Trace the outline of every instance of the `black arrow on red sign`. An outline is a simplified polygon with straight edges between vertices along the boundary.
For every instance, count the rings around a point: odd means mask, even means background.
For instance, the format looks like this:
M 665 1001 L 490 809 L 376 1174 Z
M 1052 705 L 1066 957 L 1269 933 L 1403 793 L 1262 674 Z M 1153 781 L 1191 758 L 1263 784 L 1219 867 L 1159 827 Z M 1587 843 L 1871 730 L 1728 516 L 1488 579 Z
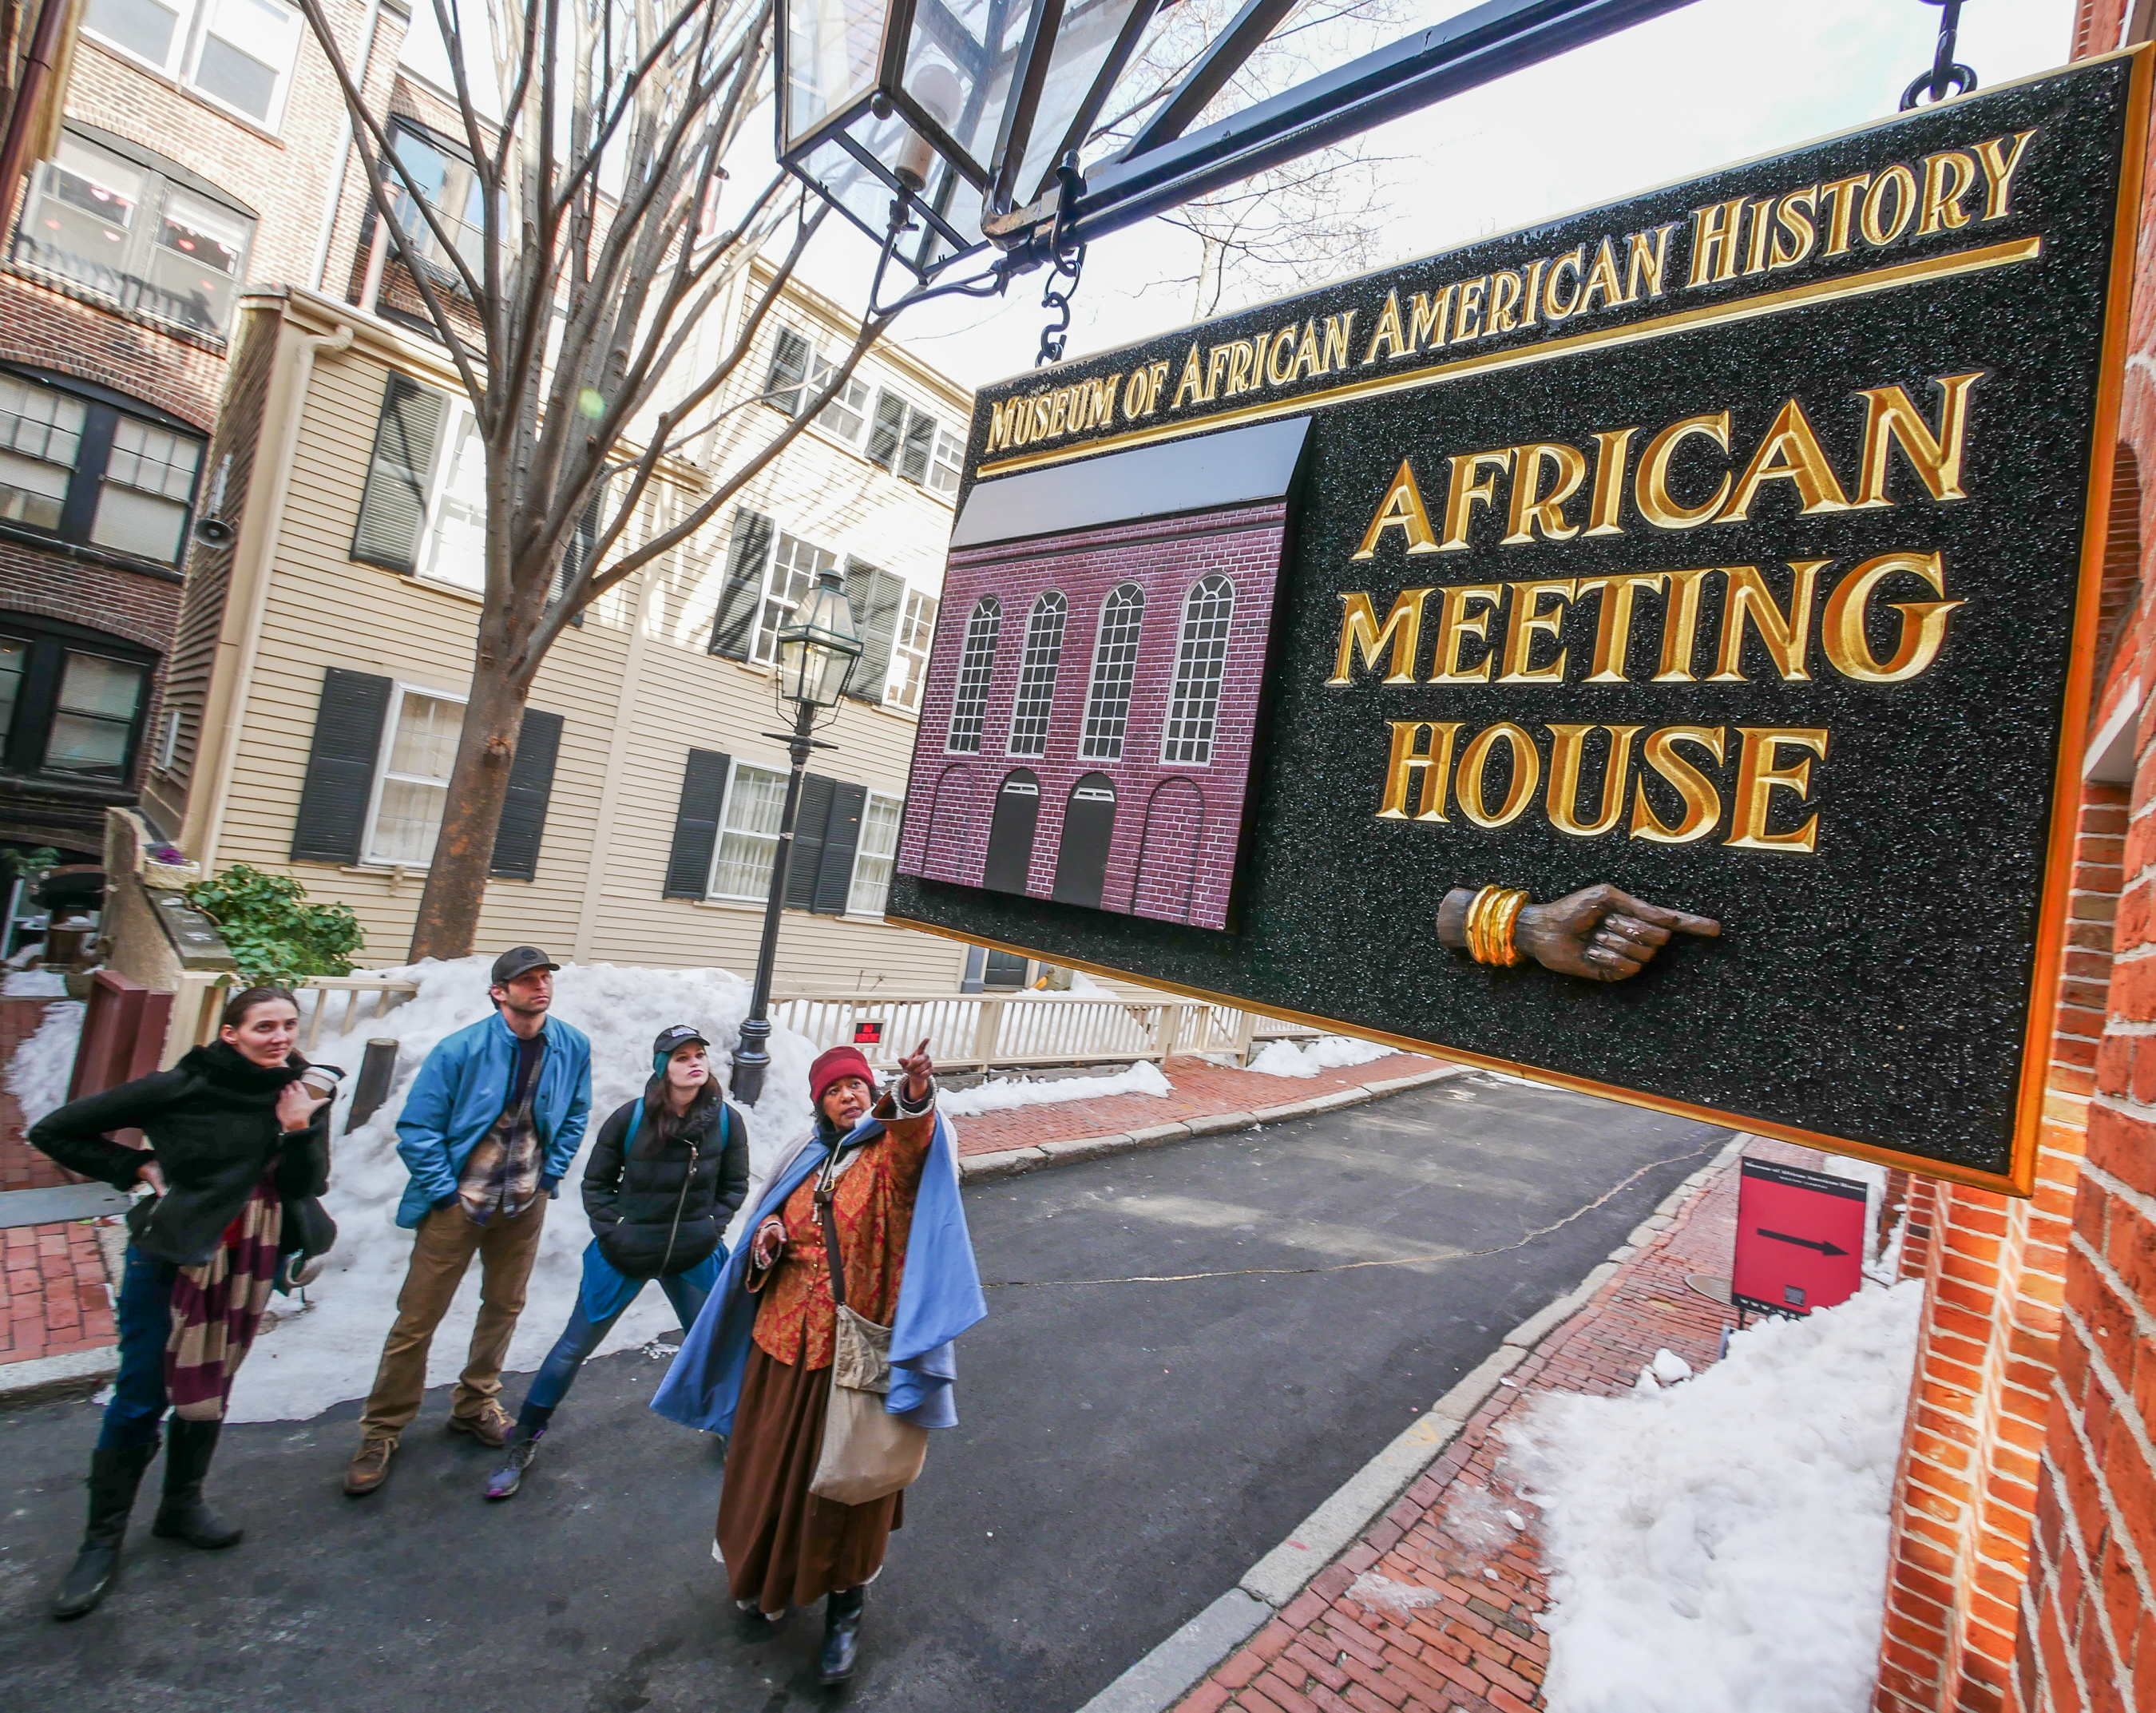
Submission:
M 1847 1255 L 1851 1252 L 1828 1241 L 1807 1239 L 1760 1227 L 1757 1228 L 1759 1237 L 1812 1249 L 1826 1257 Z

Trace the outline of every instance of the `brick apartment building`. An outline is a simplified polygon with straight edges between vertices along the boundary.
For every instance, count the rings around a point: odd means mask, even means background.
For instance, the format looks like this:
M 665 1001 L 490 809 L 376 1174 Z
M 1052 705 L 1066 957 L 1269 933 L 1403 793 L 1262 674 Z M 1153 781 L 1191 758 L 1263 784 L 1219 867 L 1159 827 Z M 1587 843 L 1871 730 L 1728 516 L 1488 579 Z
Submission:
M 259 279 L 344 285 L 346 262 L 362 249 L 367 189 L 329 62 L 288 0 L 84 0 L 55 149 L 28 169 L 0 270 L 0 846 L 56 847 L 69 860 L 97 860 L 107 806 L 135 803 L 147 777 L 172 764 L 175 733 L 162 707 L 163 680 L 197 524 L 223 511 L 226 475 L 208 459 L 242 286 Z M 325 0 L 342 55 L 380 109 L 389 103 L 408 14 L 400 0 Z

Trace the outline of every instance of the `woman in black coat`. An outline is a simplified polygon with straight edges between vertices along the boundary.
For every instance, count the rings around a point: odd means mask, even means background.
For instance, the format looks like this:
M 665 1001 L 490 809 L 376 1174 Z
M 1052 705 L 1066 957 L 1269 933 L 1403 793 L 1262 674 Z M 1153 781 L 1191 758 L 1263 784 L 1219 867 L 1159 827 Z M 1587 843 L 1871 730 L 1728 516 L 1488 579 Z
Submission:
M 126 1268 L 116 1307 L 120 1366 L 91 1464 L 88 1525 L 81 1550 L 52 1601 L 55 1618 L 75 1618 L 95 1608 L 110 1587 L 140 1479 L 158 1449 L 159 1427 L 171 1409 L 163 1494 L 152 1532 L 208 1550 L 232 1546 L 243 1536 L 210 1512 L 202 1496 L 233 1378 L 252 1343 L 285 1247 L 284 1201 L 317 1196 L 327 1187 L 328 1103 L 299 1081 L 307 1063 L 293 1051 L 300 1016 L 290 991 L 260 986 L 242 992 L 225 1006 L 218 1042 L 191 1051 L 175 1067 L 61 1106 L 30 1129 L 28 1140 L 69 1170 L 124 1191 L 144 1182 L 154 1195 L 130 1211 Z M 110 1131 L 140 1129 L 148 1151 L 111 1141 Z
M 750 1170 L 747 1128 L 739 1114 L 721 1098 L 707 1059 L 708 1043 L 695 1028 L 683 1024 L 661 1031 L 653 1044 L 653 1073 L 644 1094 L 617 1109 L 600 1128 L 586 1163 L 582 1193 L 596 1236 L 586 1252 L 581 1290 L 569 1322 L 531 1383 L 508 1443 L 503 1465 L 489 1478 L 485 1491 L 490 1500 L 513 1497 L 578 1370 L 648 1283 L 656 1278 L 674 1307 L 685 1332 L 693 1325 L 728 1257 L 722 1233 L 747 1194 Z

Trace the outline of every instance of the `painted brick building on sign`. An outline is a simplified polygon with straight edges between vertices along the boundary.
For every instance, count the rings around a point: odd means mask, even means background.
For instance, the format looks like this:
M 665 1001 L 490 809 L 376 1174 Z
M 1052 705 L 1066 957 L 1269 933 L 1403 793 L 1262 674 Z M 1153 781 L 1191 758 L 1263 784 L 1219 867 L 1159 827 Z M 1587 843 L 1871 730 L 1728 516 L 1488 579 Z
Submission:
M 922 877 L 1209 928 L 1228 924 L 1293 479 L 1307 426 L 1300 419 L 1190 445 L 1120 455 L 1072 469 L 1017 474 L 977 486 L 958 518 L 916 747 L 899 870 Z

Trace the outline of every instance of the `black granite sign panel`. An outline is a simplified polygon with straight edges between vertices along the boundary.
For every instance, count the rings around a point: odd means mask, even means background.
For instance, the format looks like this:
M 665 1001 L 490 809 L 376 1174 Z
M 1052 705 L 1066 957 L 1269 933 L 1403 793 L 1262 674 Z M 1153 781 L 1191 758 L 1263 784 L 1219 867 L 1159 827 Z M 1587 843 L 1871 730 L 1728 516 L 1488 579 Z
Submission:
M 2035 1147 L 2064 916 L 2116 403 L 2149 56 L 2143 49 L 1975 95 L 1637 198 L 984 389 L 973 424 L 964 504 L 1008 476 L 1054 470 L 1082 489 L 1098 456 L 1261 421 L 1306 415 L 1228 925 L 1214 929 L 933 878 L 899 869 L 891 918 L 1051 959 L 1416 1044 L 1483 1063 L 2025 1194 Z M 1447 893 L 1502 886 L 1543 905 L 1599 883 L 1719 923 L 1719 938 L 1682 934 L 1620 981 L 1476 961 L 1438 931 Z M 1070 610 L 1047 743 L 1078 754 L 1099 612 Z M 990 688 L 977 753 L 999 768 L 1010 711 Z M 1163 732 L 1132 719 L 1127 753 L 1162 755 Z

